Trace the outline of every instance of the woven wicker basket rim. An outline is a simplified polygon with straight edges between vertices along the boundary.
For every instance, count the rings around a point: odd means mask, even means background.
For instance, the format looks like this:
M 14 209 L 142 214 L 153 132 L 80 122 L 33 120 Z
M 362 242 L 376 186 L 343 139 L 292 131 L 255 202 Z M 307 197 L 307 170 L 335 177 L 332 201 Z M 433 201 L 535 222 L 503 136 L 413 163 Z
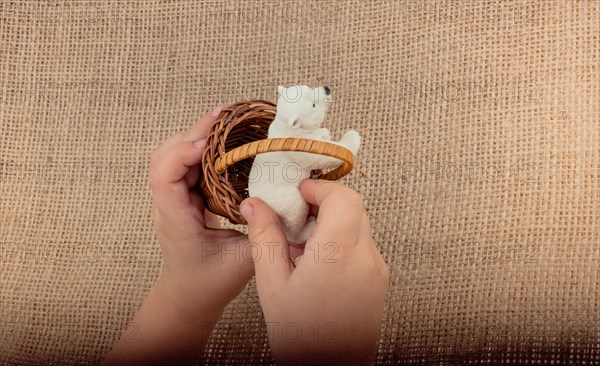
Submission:
M 256 155 L 271 152 L 294 152 L 318 154 L 332 157 L 338 160 L 326 163 L 321 167 L 314 167 L 309 178 L 331 180 L 339 180 L 353 170 L 355 159 L 354 154 L 348 149 L 333 142 L 290 137 L 284 138 L 268 138 L 268 130 L 276 114 L 276 104 L 266 100 L 250 100 L 234 103 L 223 107 L 214 124 L 209 131 L 202 158 L 202 177 L 199 181 L 199 189 L 205 201 L 206 207 L 209 211 L 227 218 L 234 224 L 247 224 L 239 211 L 239 206 L 243 199 L 248 196 L 248 178 Z

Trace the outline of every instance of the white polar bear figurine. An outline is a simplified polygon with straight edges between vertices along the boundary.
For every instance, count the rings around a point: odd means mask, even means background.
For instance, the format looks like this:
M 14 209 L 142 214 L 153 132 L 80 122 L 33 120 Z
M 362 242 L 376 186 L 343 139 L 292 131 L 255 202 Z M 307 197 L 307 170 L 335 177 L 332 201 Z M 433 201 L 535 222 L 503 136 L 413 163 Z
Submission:
M 296 244 L 306 243 L 316 222 L 316 217 L 309 216 L 309 206 L 300 193 L 299 186 L 302 180 L 310 177 L 312 170 L 325 168 L 329 170 L 343 164 L 341 160 L 323 155 L 299 152 L 271 152 L 256 155 L 249 177 L 248 192 L 250 197 L 258 197 L 268 204 L 280 217 L 284 230 L 289 241 Z M 330 89 L 326 86 L 313 89 L 303 85 L 286 88 L 278 86 L 279 96 L 276 115 L 269 128 L 268 138 L 294 137 L 327 141 L 343 146 L 356 155 L 360 147 L 361 139 L 360 134 L 353 130 L 346 132 L 338 143 L 332 140 L 328 129 L 320 127 L 330 103 Z

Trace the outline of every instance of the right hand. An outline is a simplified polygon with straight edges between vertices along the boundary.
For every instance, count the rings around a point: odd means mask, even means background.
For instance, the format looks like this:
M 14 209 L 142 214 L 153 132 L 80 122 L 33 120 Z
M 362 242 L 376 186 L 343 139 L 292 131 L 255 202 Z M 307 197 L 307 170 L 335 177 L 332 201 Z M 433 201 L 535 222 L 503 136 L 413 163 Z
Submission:
M 259 198 L 247 198 L 241 205 L 241 212 L 248 223 L 249 239 L 254 247 L 254 262 L 257 288 L 267 328 L 270 347 L 275 360 L 283 364 L 372 364 L 380 329 L 389 276 L 388 269 L 373 240 L 366 211 L 361 197 L 357 192 L 338 183 L 305 179 L 300 186 L 303 197 L 311 206 L 312 212 L 317 214 L 317 224 L 305 246 L 303 256 L 295 248 L 289 246 L 278 216 Z

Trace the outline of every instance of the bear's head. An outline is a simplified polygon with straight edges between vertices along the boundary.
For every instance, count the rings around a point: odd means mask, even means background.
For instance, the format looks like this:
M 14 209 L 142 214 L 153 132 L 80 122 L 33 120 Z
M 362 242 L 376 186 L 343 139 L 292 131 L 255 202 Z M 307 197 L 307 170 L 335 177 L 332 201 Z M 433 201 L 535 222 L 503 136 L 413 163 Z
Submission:
M 289 128 L 294 129 L 302 128 L 307 129 L 318 129 L 323 121 L 331 100 L 331 90 L 326 86 L 312 89 L 305 85 L 300 85 L 287 88 L 280 86 L 278 88 L 279 97 L 277 105 L 277 113 L 276 118 L 287 123 Z

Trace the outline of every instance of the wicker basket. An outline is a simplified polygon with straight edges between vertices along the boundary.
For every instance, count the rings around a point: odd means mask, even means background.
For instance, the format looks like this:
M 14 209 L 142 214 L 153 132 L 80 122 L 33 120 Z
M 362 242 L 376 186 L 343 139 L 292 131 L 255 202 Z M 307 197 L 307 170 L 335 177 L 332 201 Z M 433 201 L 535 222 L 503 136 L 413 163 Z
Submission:
M 239 211 L 239 206 L 243 199 L 248 197 L 248 179 L 254 158 L 258 154 L 267 152 L 290 151 L 314 153 L 334 157 L 343 161 L 342 165 L 328 172 L 313 171 L 313 178 L 332 180 L 338 180 L 350 172 L 354 165 L 354 156 L 350 150 L 336 144 L 321 141 L 297 138 L 279 138 L 267 139 L 269 126 L 276 116 L 276 105 L 271 102 L 263 100 L 251 100 L 231 104 L 222 109 L 215 122 L 209 131 L 204 149 L 202 164 L 202 179 L 200 179 L 200 191 L 205 200 L 207 209 L 215 214 L 227 217 L 232 224 L 247 224 Z

